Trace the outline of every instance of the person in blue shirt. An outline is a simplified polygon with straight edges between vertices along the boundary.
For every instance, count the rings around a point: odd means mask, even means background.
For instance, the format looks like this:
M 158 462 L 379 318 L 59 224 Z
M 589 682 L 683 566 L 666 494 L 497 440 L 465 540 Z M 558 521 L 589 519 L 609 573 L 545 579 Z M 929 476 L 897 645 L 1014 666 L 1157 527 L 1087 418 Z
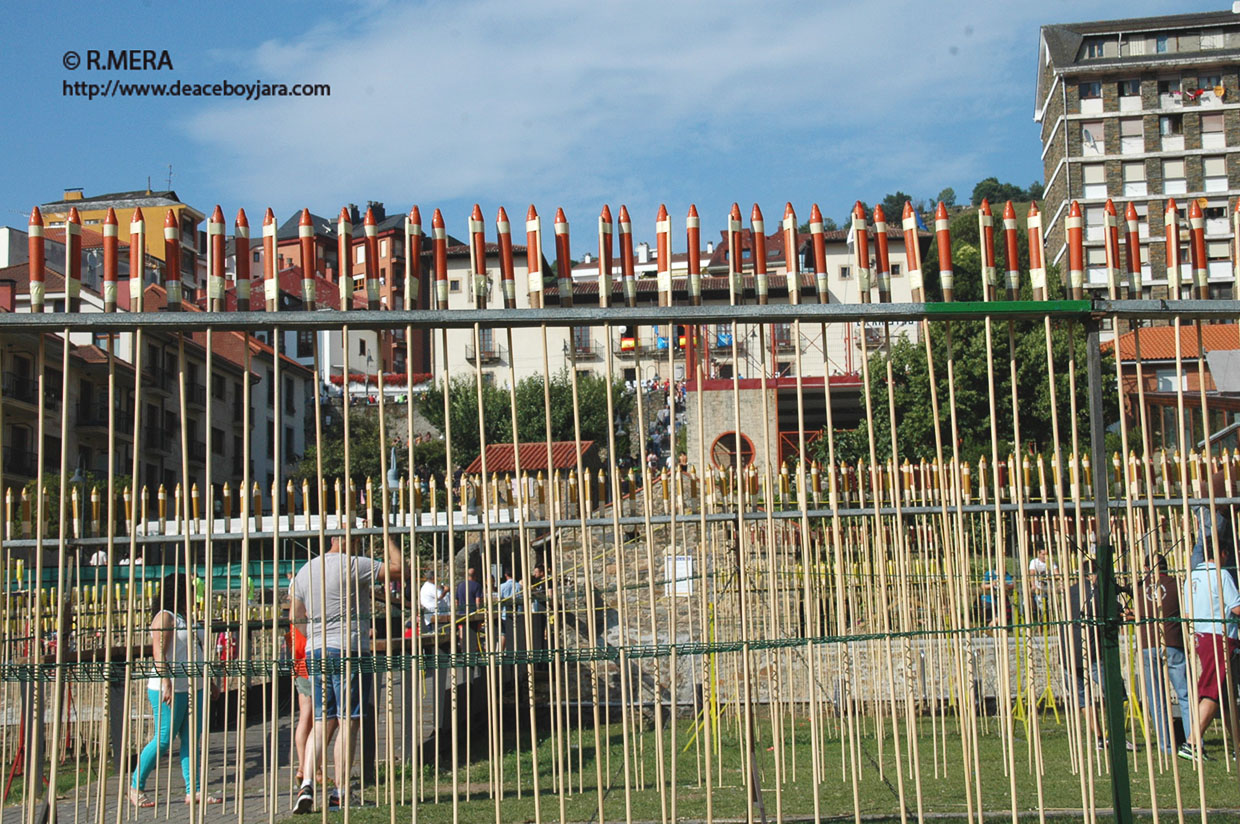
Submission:
M 982 580 L 982 593 L 980 601 L 982 612 L 982 619 L 987 626 L 993 627 L 1011 623 L 1012 607 L 1012 598 L 1015 587 L 1014 577 L 1009 573 L 1004 573 L 1002 589 L 1000 586 L 998 570 L 992 568 L 985 571 Z M 1005 588 L 1006 596 L 1001 595 Z

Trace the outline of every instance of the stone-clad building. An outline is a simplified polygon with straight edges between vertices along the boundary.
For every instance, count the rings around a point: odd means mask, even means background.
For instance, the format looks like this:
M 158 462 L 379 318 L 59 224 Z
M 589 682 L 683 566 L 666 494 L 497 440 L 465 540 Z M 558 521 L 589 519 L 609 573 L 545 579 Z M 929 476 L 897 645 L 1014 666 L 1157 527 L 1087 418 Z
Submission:
M 1211 292 L 1215 297 L 1234 298 L 1229 258 L 1229 205 L 1240 192 L 1240 4 L 1227 11 L 1042 26 L 1034 120 L 1041 125 L 1045 187 L 1044 221 L 1048 260 L 1066 265 L 1066 220 L 1071 200 L 1079 201 L 1085 216 L 1087 284 L 1092 289 L 1105 289 L 1103 222 L 1105 200 L 1113 198 L 1121 220 L 1128 202 L 1133 202 L 1142 221 L 1144 278 L 1156 297 L 1166 293 L 1164 209 L 1168 195 L 1176 200 L 1186 238 L 1188 203 L 1198 199 L 1205 213 Z M 1185 244 L 1183 282 L 1191 282 Z

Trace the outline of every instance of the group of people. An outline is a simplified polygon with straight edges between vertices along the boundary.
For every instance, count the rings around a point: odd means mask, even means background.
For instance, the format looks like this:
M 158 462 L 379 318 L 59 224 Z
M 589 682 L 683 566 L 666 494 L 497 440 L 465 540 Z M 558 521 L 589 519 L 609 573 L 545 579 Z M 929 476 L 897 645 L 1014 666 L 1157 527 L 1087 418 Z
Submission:
M 486 599 L 482 581 L 477 569 L 471 566 L 453 592 L 448 585 L 437 582 L 437 575 L 433 566 L 427 566 L 418 598 L 422 621 L 421 628 L 424 633 L 436 633 L 444 623 L 453 622 L 462 636 L 468 638 L 471 646 L 476 643 L 479 635 L 485 629 Z M 515 618 L 523 614 L 525 599 L 528 593 L 532 625 L 532 649 L 544 648 L 546 632 L 546 616 L 550 593 L 550 585 L 544 565 L 536 564 L 532 569 L 530 581 L 517 580 L 511 568 L 504 568 L 496 581 L 491 582 L 491 601 L 498 611 L 499 622 L 493 648 L 500 651 L 513 645 Z M 412 625 L 406 628 L 406 634 L 412 634 Z

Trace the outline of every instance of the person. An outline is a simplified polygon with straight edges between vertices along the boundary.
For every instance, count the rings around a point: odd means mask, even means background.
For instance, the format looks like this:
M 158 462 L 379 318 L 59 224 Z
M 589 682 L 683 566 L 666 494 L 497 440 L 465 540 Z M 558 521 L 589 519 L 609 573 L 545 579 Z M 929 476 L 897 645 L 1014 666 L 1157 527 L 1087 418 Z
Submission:
M 999 583 L 999 573 L 997 569 L 989 569 L 983 574 L 981 603 L 983 618 L 987 625 L 993 627 L 1011 623 L 1012 605 L 1012 598 L 1015 587 L 1014 577 L 1009 573 L 1004 573 L 1002 589 L 1006 589 L 1006 595 L 1001 597 L 1001 587 Z
M 529 590 L 532 631 L 531 649 L 546 649 L 547 609 L 550 585 L 545 574 L 545 567 L 540 563 L 533 568 Z
M 205 660 L 205 635 L 200 628 L 191 633 L 187 617 L 187 581 L 184 574 L 174 573 L 163 578 L 153 611 L 150 629 L 153 656 L 158 674 L 147 679 L 147 695 L 154 717 L 155 735 L 143 748 L 129 787 L 129 800 L 133 806 L 141 808 L 155 807 L 155 802 L 145 795 L 146 784 L 158 758 L 170 752 L 173 737 L 178 738 L 181 769 L 186 789 L 185 803 L 190 803 L 192 796 L 208 804 L 221 804 L 220 797 L 195 795 L 196 782 L 191 770 L 191 754 L 198 743 L 191 731 L 189 706 L 191 679 L 183 670 L 188 662 Z M 213 695 L 217 690 L 216 685 L 211 683 Z M 203 714 L 199 711 L 200 732 Z
M 1040 617 L 1045 616 L 1049 586 L 1052 576 L 1058 571 L 1057 566 L 1048 560 L 1048 552 L 1046 546 L 1042 545 L 1037 550 L 1029 565 L 1030 588 L 1032 592 L 1036 614 Z
M 1178 744 L 1170 720 L 1170 712 L 1162 668 L 1163 655 L 1167 662 L 1167 681 L 1176 692 L 1184 724 L 1182 728 L 1187 738 L 1191 728 L 1187 712 L 1188 700 L 1180 615 L 1178 582 L 1167 574 L 1167 558 L 1160 553 L 1151 558 L 1145 576 L 1139 583 L 1134 594 L 1139 629 L 1147 706 L 1150 712 L 1157 744 L 1162 753 L 1175 754 Z M 1178 668 L 1175 662 L 1178 652 Z
M 423 613 L 423 625 L 426 632 L 434 631 L 438 616 L 445 611 L 447 595 L 447 587 L 436 584 L 436 574 L 433 567 L 427 567 L 424 576 L 424 581 L 419 591 L 419 603 Z
M 109 559 L 107 549 L 101 545 L 90 557 L 89 562 L 89 566 L 107 566 L 109 563 Z
M 1102 694 L 1101 643 L 1097 622 L 1100 616 L 1097 576 L 1093 560 L 1087 559 L 1082 562 L 1082 571 L 1079 579 L 1067 592 L 1067 623 L 1059 629 L 1063 661 L 1065 685 L 1069 694 L 1075 693 L 1078 708 L 1086 717 L 1088 725 L 1096 737 L 1098 750 L 1105 750 L 1106 742 L 1096 710 L 1096 704 Z M 1135 750 L 1133 743 L 1126 740 L 1125 747 L 1129 752 Z M 1126 692 L 1122 692 L 1119 701 L 1126 701 Z M 1091 695 L 1090 681 L 1093 685 Z
M 306 649 L 307 639 L 301 628 L 293 619 L 293 608 L 290 600 L 289 611 L 290 624 L 286 637 L 286 643 L 293 658 L 293 675 L 294 691 L 297 697 L 298 716 L 294 734 L 294 742 L 298 760 L 297 779 L 300 783 L 305 776 L 307 742 L 313 729 L 314 714 L 313 709 L 313 687 L 306 664 Z
M 499 644 L 499 649 L 504 650 L 507 644 L 507 640 L 512 634 L 512 618 L 519 606 L 519 600 L 521 592 L 521 584 L 514 580 L 511 569 L 505 569 L 498 591 L 500 603 L 500 618 L 501 632 Z
M 1231 579 L 1233 584 L 1237 583 L 1237 574 L 1234 562 L 1234 533 L 1232 527 L 1232 507 L 1216 503 L 1211 513 L 1211 506 L 1207 503 L 1194 507 L 1196 523 L 1194 544 L 1191 551 L 1189 565 L 1189 574 L 1206 560 L 1207 555 L 1213 557 L 1213 549 L 1216 535 L 1222 569 Z M 1218 499 L 1227 496 L 1227 485 L 1225 473 L 1220 470 L 1213 475 L 1211 482 L 1214 497 Z
M 353 667 L 346 684 L 343 658 L 367 654 L 371 637 L 362 629 L 369 624 L 373 591 L 394 579 L 404 579 L 404 563 L 398 546 L 389 538 L 385 563 L 345 552 L 344 537 L 334 536 L 328 552 L 304 564 L 295 575 L 292 596 L 293 621 L 307 627 L 308 661 L 317 664 L 313 687 L 314 730 L 307 742 L 302 784 L 294 804 L 294 813 L 311 813 L 314 805 L 313 781 L 319 760 L 334 742 L 336 787 L 328 797 L 328 807 L 347 803 L 348 784 L 363 706 L 370 703 L 365 691 L 374 683 Z M 347 696 L 349 707 L 343 706 Z
M 471 617 L 467 624 L 477 630 L 481 622 L 477 614 L 482 609 L 483 591 L 476 568 L 472 567 L 468 569 L 466 577 L 458 583 L 455 595 L 455 609 L 458 620 Z
M 1193 742 L 1187 742 L 1179 749 L 1179 755 L 1188 760 L 1209 760 L 1203 748 L 1204 735 L 1226 695 L 1230 710 L 1234 709 L 1234 683 L 1231 662 L 1240 646 L 1237 629 L 1237 620 L 1240 616 L 1240 592 L 1232 578 L 1221 569 L 1218 560 L 1220 553 L 1211 546 L 1206 547 L 1205 558 L 1191 572 L 1189 577 L 1191 617 L 1199 663 L 1198 688 L 1198 721 Z

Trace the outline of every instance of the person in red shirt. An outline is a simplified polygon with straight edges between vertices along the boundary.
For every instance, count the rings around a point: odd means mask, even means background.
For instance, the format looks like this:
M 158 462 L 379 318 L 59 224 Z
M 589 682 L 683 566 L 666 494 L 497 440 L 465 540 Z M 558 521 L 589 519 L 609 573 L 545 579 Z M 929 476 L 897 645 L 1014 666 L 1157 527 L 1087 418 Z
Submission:
M 303 771 L 305 760 L 306 745 L 313 728 L 313 686 L 308 674 L 306 663 L 306 650 L 307 638 L 296 625 L 290 622 L 290 626 L 286 636 L 286 642 L 293 657 L 293 678 L 298 707 L 298 718 L 294 733 L 294 740 L 298 758 L 297 779 L 300 783 L 304 779 Z

